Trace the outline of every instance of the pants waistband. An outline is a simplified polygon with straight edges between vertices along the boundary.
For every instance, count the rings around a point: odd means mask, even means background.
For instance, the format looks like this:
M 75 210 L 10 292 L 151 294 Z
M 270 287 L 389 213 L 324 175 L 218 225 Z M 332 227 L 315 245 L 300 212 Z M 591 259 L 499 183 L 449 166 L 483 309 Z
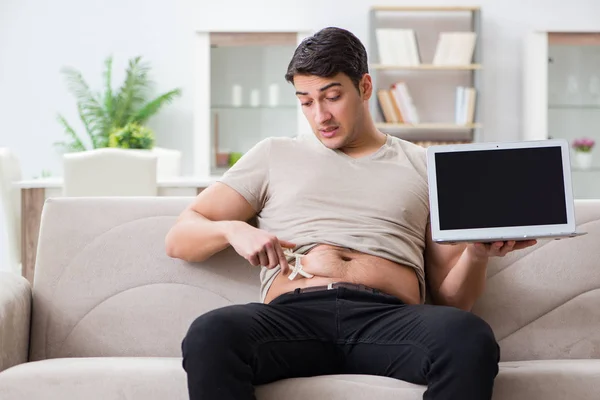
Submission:
M 344 282 L 335 282 L 327 285 L 307 287 L 303 288 L 298 288 L 294 290 L 295 294 L 329 290 L 340 288 L 345 288 L 353 290 L 367 292 L 375 294 L 383 293 L 379 290 L 360 284 L 356 284 Z

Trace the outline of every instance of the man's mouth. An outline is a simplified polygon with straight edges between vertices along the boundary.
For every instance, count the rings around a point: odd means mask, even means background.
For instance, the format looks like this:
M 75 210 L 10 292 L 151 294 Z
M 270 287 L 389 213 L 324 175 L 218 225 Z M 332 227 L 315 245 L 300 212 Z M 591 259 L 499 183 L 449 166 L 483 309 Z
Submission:
M 339 128 L 340 127 L 334 126 L 331 127 L 323 128 L 318 131 L 320 131 L 322 136 L 326 138 L 330 138 L 334 136 L 338 132 Z

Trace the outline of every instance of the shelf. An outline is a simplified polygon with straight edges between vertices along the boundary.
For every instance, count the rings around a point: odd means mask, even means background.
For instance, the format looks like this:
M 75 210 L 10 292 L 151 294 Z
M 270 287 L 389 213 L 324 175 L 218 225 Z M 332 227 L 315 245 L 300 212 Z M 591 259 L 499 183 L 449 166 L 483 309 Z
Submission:
M 460 70 L 477 70 L 482 69 L 482 64 L 458 65 L 443 65 L 423 64 L 412 66 L 395 65 L 377 64 L 372 64 L 370 67 L 375 70 L 421 70 L 428 71 L 445 70 L 450 71 L 455 70 L 459 71 Z
M 430 123 L 408 124 L 380 123 L 376 123 L 376 127 L 380 129 L 391 130 L 459 130 L 469 130 L 483 127 L 478 123 L 461 125 L 457 124 L 449 123 Z
M 212 47 L 223 47 L 258 46 L 276 46 L 281 45 L 296 46 L 297 42 L 297 33 L 293 32 L 210 32 L 210 43 Z
M 267 109 L 274 110 L 296 110 L 298 106 L 294 105 L 286 105 L 274 106 L 262 105 L 256 106 L 244 105 L 240 106 L 224 105 L 214 105 L 216 106 L 211 106 L 211 110 L 263 110 Z
M 598 167 L 594 166 L 588 169 L 583 169 L 579 167 L 574 166 L 570 169 L 574 172 L 600 172 L 600 167 Z
M 548 104 L 548 109 L 564 109 L 583 110 L 600 110 L 600 104 L 594 105 L 578 105 L 558 104 L 550 104 L 549 106 Z
M 478 11 L 482 8 L 474 6 L 472 7 L 464 6 L 466 7 L 456 6 L 434 6 L 430 7 L 424 6 L 375 6 L 371 8 L 374 11 L 388 11 L 411 12 L 415 11 L 422 12 L 447 12 L 451 11 L 460 12 L 469 12 Z

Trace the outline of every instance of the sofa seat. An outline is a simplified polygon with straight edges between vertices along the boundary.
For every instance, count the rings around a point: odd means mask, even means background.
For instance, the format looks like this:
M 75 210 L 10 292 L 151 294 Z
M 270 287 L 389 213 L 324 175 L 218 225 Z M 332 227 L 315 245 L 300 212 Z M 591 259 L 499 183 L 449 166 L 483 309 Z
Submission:
M 107 357 L 103 358 L 79 358 L 51 359 L 18 365 L 0 374 L 0 391 L 2 400 L 62 400 L 66 398 L 93 400 L 161 400 L 165 399 L 187 400 L 186 376 L 181 366 L 181 358 L 125 358 Z M 600 360 L 561 360 L 553 361 L 506 362 L 500 364 L 500 373 L 496 381 L 494 400 L 533 400 L 596 399 L 600 390 Z M 352 393 L 352 399 L 377 400 L 421 400 L 425 387 L 389 378 L 363 375 L 332 375 L 319 377 L 289 379 L 258 387 L 256 391 L 258 400 L 302 400 L 309 399 L 346 400 Z

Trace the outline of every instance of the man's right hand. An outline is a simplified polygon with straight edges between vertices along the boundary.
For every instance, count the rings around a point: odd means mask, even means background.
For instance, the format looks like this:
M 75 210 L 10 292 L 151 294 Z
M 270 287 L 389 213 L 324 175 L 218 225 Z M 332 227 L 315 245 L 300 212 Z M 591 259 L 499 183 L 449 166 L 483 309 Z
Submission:
M 228 230 L 227 235 L 227 240 L 237 253 L 249 261 L 252 266 L 263 266 L 270 269 L 280 265 L 282 272 L 286 274 L 289 268 L 286 257 L 283 252 L 283 248 L 294 248 L 295 244 L 284 240 L 280 240 L 275 236 L 263 230 L 254 227 L 244 222 L 238 221 L 231 221 L 231 225 Z

